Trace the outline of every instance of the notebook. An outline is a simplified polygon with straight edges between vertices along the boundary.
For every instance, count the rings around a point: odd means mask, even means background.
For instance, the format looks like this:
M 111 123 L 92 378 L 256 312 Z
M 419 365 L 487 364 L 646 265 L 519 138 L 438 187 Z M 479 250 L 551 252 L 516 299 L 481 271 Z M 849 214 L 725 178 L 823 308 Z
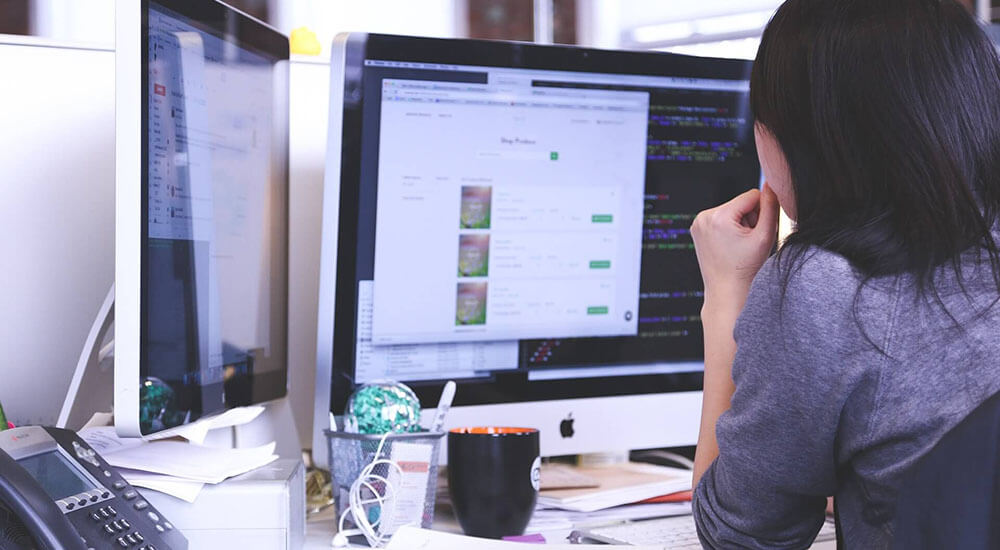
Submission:
M 628 463 L 615 465 L 576 468 L 579 474 L 594 479 L 600 485 L 595 488 L 559 489 L 541 491 L 538 502 L 539 506 L 583 512 L 589 512 L 636 502 L 692 489 L 692 471 L 648 464 Z

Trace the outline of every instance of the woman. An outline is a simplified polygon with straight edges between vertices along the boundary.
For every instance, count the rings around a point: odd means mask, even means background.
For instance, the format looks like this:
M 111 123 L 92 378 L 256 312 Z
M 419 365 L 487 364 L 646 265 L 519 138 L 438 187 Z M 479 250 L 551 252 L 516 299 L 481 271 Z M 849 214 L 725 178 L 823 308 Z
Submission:
M 1000 61 L 970 14 L 952 0 L 786 0 L 766 29 L 753 70 L 751 88 L 758 152 L 768 184 L 696 217 L 692 230 L 705 285 L 705 393 L 695 472 L 695 518 L 705 547 L 807 548 L 821 525 L 828 496 L 835 496 L 842 535 L 850 548 L 883 548 L 891 539 L 895 502 L 901 475 L 951 427 L 1000 388 L 1000 261 L 996 240 L 1000 205 Z M 774 243 L 779 204 L 798 226 L 775 256 L 768 258 Z

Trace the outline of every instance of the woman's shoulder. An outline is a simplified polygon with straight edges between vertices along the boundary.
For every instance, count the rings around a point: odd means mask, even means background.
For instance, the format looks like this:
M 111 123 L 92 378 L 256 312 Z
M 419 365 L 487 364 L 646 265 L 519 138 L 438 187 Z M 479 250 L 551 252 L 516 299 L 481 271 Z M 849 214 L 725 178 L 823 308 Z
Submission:
M 881 338 L 888 329 L 888 313 L 893 311 L 897 293 L 890 281 L 868 280 L 843 256 L 818 247 L 805 247 L 795 250 L 787 249 L 767 260 L 755 278 L 748 298 L 737 324 L 735 334 L 738 344 L 745 348 L 768 348 L 773 362 L 801 365 L 810 363 L 825 364 L 832 358 L 852 358 L 853 362 L 866 363 L 872 337 Z
M 867 278 L 843 256 L 820 247 L 795 245 L 795 249 L 784 249 L 767 260 L 755 278 L 741 318 L 754 323 L 764 322 L 776 330 L 792 328 L 797 334 L 834 335 L 849 340 L 867 341 L 866 335 L 881 334 L 889 321 L 887 314 L 895 309 L 901 288 L 897 278 Z
M 866 281 L 862 274 L 842 255 L 816 246 L 793 245 L 778 252 L 767 260 L 755 278 L 751 292 L 768 297 L 780 296 L 785 300 L 802 298 L 811 301 L 824 300 L 835 304 L 845 297 L 851 300 L 862 284 L 867 286 L 873 283 L 877 287 L 883 287 L 882 281 Z

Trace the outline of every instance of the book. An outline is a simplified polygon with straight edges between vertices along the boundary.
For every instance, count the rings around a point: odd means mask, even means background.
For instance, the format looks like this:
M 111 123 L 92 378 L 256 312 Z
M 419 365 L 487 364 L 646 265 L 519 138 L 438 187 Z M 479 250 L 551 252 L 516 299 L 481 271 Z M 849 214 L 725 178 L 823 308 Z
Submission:
M 561 489 L 596 488 L 600 486 L 599 482 L 595 479 L 580 472 L 580 468 L 568 464 L 552 463 L 544 463 L 541 465 L 540 478 L 540 487 L 541 491 Z
M 590 512 L 645 500 L 692 489 L 692 472 L 688 470 L 648 464 L 628 463 L 622 464 L 577 468 L 578 473 L 599 483 L 597 488 L 585 488 L 541 490 L 538 501 L 539 506 L 582 512 Z

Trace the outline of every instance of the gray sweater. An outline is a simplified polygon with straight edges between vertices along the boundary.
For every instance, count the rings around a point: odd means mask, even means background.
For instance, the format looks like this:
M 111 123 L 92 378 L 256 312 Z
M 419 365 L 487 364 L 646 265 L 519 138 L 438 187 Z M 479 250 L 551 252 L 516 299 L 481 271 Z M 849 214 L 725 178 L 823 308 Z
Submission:
M 716 424 L 720 454 L 694 490 L 694 516 L 703 545 L 708 548 L 808 548 L 824 520 L 825 497 L 835 495 L 847 548 L 885 549 L 891 540 L 895 501 L 902 474 L 946 432 L 984 400 L 1000 390 L 1000 304 L 978 316 L 998 295 L 989 270 L 974 263 L 964 278 L 968 296 L 962 292 L 955 275 L 943 270 L 937 286 L 941 298 L 962 328 L 930 297 L 922 297 L 909 276 L 875 279 L 859 289 L 861 279 L 842 256 L 813 248 L 799 270 L 794 270 L 782 302 L 781 275 L 771 257 L 756 277 L 734 333 L 738 349 L 732 373 L 736 388 L 731 407 Z

